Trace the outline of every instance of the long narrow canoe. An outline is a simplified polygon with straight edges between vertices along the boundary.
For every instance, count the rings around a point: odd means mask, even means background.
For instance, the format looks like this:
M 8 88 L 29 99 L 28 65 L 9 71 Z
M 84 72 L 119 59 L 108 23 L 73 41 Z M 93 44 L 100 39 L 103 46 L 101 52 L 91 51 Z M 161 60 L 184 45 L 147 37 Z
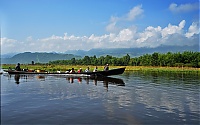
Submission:
M 73 73 L 57 72 L 32 72 L 22 71 L 8 70 L 4 70 L 4 71 L 9 73 L 10 74 L 42 74 L 57 75 L 90 75 L 105 76 L 118 75 L 123 73 L 125 71 L 125 67 L 123 68 L 121 68 L 113 69 L 105 71 L 89 72 Z

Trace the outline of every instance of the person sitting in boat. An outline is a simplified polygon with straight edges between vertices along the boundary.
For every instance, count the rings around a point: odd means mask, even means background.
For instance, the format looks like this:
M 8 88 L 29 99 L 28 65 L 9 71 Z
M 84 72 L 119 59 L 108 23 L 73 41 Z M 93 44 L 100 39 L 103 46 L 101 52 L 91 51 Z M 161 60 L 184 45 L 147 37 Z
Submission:
M 85 72 L 90 72 L 90 70 L 88 66 L 87 69 L 86 68 Z
M 93 71 L 93 72 L 97 72 L 98 67 L 96 66 Z
M 24 69 L 21 70 L 27 72 L 28 70 L 28 68 Z
M 65 73 L 70 73 L 71 69 L 67 69 L 69 70 L 65 71 Z
M 70 73 L 75 73 L 75 71 L 73 67 L 72 70 L 71 69 Z
M 104 72 L 105 71 L 109 70 L 109 64 L 106 64 L 104 68 Z
M 8 69 L 8 70 L 12 70 L 10 66 Z
M 20 64 L 21 63 L 18 63 L 15 68 L 16 71 L 21 71 Z
M 82 68 L 80 68 L 77 72 L 77 73 L 81 73 L 82 72 Z

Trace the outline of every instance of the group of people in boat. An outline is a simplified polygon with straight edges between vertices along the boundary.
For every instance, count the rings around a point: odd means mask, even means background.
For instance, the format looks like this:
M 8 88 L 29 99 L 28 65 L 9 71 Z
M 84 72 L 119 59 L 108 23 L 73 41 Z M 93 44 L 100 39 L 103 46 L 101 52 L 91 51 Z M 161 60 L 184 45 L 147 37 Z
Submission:
M 15 68 L 16 71 L 21 71 L 20 64 L 21 63 L 18 63 Z M 104 67 L 104 71 L 110 70 L 109 69 L 109 64 L 106 64 Z M 66 71 L 70 73 L 75 73 L 76 72 L 74 68 L 70 69 L 72 70 Z M 98 67 L 96 65 L 93 71 L 93 72 L 97 72 L 98 71 Z M 89 67 L 88 66 L 85 70 L 85 72 L 91 72 Z M 83 72 L 81 67 L 77 72 L 78 73 L 79 73 Z
M 104 71 L 110 70 L 109 69 L 109 64 L 106 64 L 104 67 Z M 66 72 L 72 73 L 76 73 L 75 69 L 73 68 L 70 70 Z M 97 72 L 98 71 L 98 67 L 96 65 L 93 71 L 93 72 Z M 87 67 L 84 72 L 91 72 L 90 68 L 88 67 Z M 81 68 L 76 72 L 78 73 L 79 73 L 83 72 L 82 68 Z

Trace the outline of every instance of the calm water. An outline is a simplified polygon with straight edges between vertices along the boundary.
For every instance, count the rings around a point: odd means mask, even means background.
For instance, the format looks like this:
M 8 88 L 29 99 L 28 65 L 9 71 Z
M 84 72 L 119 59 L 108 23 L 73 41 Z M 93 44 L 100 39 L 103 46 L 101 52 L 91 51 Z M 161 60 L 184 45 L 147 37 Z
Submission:
M 123 75 L 115 76 L 111 78 L 94 80 L 95 79 L 83 78 L 72 78 L 65 76 L 50 76 L 28 75 L 24 75 L 18 76 L 5 74 L 1 75 L 1 123 L 4 124 L 126 124 L 136 124 L 140 125 L 147 124 L 186 124 L 190 125 L 192 124 L 196 125 L 200 124 L 200 80 L 200 76 L 192 74 L 192 75 L 164 73 L 125 72 Z

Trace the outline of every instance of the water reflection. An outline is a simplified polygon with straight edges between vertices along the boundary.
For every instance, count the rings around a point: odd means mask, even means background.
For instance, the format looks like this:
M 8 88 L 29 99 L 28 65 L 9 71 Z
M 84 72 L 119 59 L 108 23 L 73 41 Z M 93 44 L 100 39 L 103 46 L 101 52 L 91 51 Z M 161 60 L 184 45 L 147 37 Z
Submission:
M 45 81 L 45 76 L 41 75 L 37 75 L 36 78 L 39 80 Z
M 34 75 L 24 75 L 17 74 L 13 75 L 7 75 L 9 81 L 10 80 L 12 79 L 12 76 L 14 76 L 14 79 L 16 84 L 20 84 L 21 80 L 24 80 L 26 83 L 28 79 L 34 79 L 35 78 Z M 45 76 L 39 75 L 38 76 L 37 74 L 36 79 L 43 81 L 45 80 Z
M 125 86 L 125 84 L 123 80 L 119 78 L 105 77 L 78 77 L 72 76 L 74 77 L 70 76 L 69 77 L 67 76 L 54 76 L 56 78 L 64 78 L 70 83 L 74 83 L 75 81 L 73 80 L 78 80 L 75 82 L 82 83 L 83 79 L 88 85 L 92 80 L 93 82 L 96 86 L 98 82 L 103 82 L 103 86 L 107 88 L 108 88 L 109 83 L 110 84 L 120 86 Z M 20 84 L 20 79 L 25 79 L 27 82 L 27 79 L 32 79 L 36 78 L 36 79 L 41 81 L 45 81 L 45 80 L 48 76 L 48 75 L 24 75 L 16 74 L 15 73 L 14 78 L 16 84 Z M 11 79 L 13 75 L 9 75 L 7 76 L 10 80 Z M 51 76 L 49 76 L 49 77 L 53 77 Z
M 5 83 L 12 83 L 12 85 L 3 83 L 2 91 L 4 98 L 3 102 L 7 110 L 3 113 L 8 113 L 7 117 L 8 121 L 13 121 L 10 113 L 9 112 L 16 109 L 24 113 L 24 109 L 30 111 L 24 115 L 25 116 L 32 114 L 37 110 L 39 115 L 42 116 L 40 120 L 49 117 L 60 120 L 67 121 L 64 123 L 70 123 L 75 120 L 82 122 L 86 120 L 96 124 L 96 121 L 105 121 L 101 124 L 112 124 L 116 123 L 123 124 L 161 124 L 165 123 L 172 124 L 186 124 L 190 123 L 198 125 L 200 112 L 199 105 L 199 76 L 194 74 L 172 73 L 142 72 L 126 72 L 122 75 L 116 76 L 118 78 L 108 77 L 100 77 L 96 78 L 82 77 L 52 76 L 42 75 L 44 76 L 32 75 L 8 76 L 8 80 L 5 79 Z M 11 108 L 6 106 L 9 102 L 11 106 L 18 106 Z M 18 82 L 19 86 L 16 90 L 15 82 Z M 24 119 L 32 119 L 33 115 L 28 118 L 24 117 Z M 13 118 L 20 118 L 13 114 Z M 29 83 L 31 84 L 22 84 L 25 82 Z M 82 117 L 76 117 L 73 115 L 81 116 Z M 51 122 L 55 123 L 51 118 Z M 118 86 L 124 86 L 122 87 L 116 87 Z M 11 94 L 16 93 L 18 94 Z
M 27 80 L 29 76 L 25 75 L 16 74 L 15 73 L 14 78 L 16 84 L 20 84 L 20 79 L 22 79 L 26 81 L 27 81 Z M 11 80 L 12 76 L 13 75 L 8 75 L 8 79 Z
M 149 72 L 144 72 L 140 71 L 142 72 L 126 72 L 127 74 L 125 75 L 130 75 L 130 73 L 136 75 L 136 76 L 140 75 L 144 80 L 151 80 L 155 83 L 159 83 L 160 80 L 164 79 L 165 81 L 169 81 L 174 80 L 183 81 L 185 83 L 191 82 L 187 80 L 189 79 L 190 80 L 200 80 L 200 75 L 197 73 L 191 73 L 175 72 L 153 72 L 147 71 Z M 176 83 L 178 83 L 177 81 Z
M 119 78 L 107 77 L 99 77 L 95 78 L 90 78 L 93 79 L 95 81 L 103 81 L 103 83 L 108 84 L 113 84 L 119 86 L 125 86 L 125 84 L 123 80 Z
M 21 83 L 19 82 L 20 76 L 19 74 L 18 74 L 17 73 L 14 77 L 16 85 L 17 84 Z
M 126 96 L 130 96 L 130 102 L 133 106 L 134 102 L 136 102 L 144 105 L 146 110 L 147 109 L 153 109 L 158 112 L 163 112 L 176 115 L 178 114 L 177 122 L 192 122 L 191 117 L 194 119 L 198 119 L 199 115 L 200 115 L 199 100 L 199 92 L 200 86 L 199 88 L 200 83 L 199 82 L 200 78 L 198 74 L 194 74 L 174 73 L 169 73 L 147 72 L 127 72 L 124 74 L 129 80 L 126 85 L 126 86 L 130 87 L 134 93 Z M 134 83 L 130 84 L 132 79 L 131 77 L 135 78 L 134 79 Z M 152 111 L 145 115 L 152 115 Z M 157 117 L 160 118 L 159 114 Z

